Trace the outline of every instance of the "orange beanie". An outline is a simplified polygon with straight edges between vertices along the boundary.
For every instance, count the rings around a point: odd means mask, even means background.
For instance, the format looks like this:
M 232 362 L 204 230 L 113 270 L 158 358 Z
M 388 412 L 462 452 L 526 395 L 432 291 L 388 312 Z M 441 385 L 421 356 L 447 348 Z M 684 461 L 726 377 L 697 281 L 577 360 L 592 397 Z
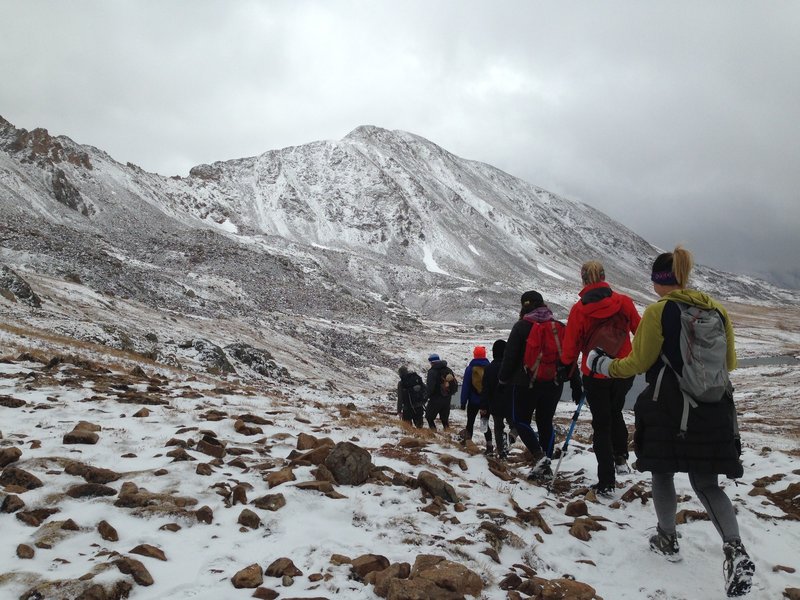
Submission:
M 473 351 L 473 358 L 478 359 L 485 359 L 487 355 L 487 352 L 485 346 L 476 346 Z

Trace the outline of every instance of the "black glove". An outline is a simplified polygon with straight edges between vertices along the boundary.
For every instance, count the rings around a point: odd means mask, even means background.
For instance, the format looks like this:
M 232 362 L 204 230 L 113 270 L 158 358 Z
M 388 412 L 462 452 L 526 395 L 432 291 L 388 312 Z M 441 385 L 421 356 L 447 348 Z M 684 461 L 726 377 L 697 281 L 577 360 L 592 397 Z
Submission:
M 573 365 L 571 364 L 566 364 L 559 362 L 556 367 L 556 371 L 555 384 L 558 385 L 563 382 L 569 381 Z
M 580 401 L 583 395 L 582 386 L 578 385 L 573 385 L 571 390 L 571 394 L 573 402 L 577 405 Z

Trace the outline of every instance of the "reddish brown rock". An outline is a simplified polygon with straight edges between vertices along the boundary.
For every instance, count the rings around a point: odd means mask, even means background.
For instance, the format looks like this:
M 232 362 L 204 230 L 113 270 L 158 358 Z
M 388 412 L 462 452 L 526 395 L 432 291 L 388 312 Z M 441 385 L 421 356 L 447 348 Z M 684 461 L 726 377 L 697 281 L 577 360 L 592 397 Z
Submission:
M 8 465 L 14 462 L 18 461 L 22 454 L 22 451 L 18 448 L 12 447 L 10 448 L 3 448 L 0 452 L 0 468 L 6 467 Z
M 106 496 L 113 496 L 117 494 L 117 491 L 111 487 L 100 484 L 90 483 L 81 484 L 70 487 L 66 492 L 67 495 L 73 498 L 97 497 Z
M 248 502 L 246 493 L 247 489 L 245 485 L 240 484 L 233 487 L 231 491 L 231 505 L 234 506 L 237 504 L 242 504 L 246 505 Z
M 154 546 L 147 544 L 140 544 L 129 551 L 130 553 L 144 556 L 152 558 L 163 561 L 166 561 L 167 559 L 164 552 L 160 549 Z
M 43 483 L 34 475 L 24 470 L 14 467 L 6 467 L 0 475 L 0 485 L 5 487 L 12 486 L 17 486 L 26 490 L 30 490 L 42 487 Z
M 98 434 L 93 431 L 87 430 L 78 430 L 76 429 L 64 435 L 63 440 L 63 444 L 77 444 L 92 445 L 97 443 L 99 439 Z
M 12 494 L 8 494 L 4 499 L 0 507 L 0 511 L 7 513 L 12 513 L 20 510 L 25 507 L 25 503 L 19 496 Z
M 261 566 L 256 563 L 254 563 L 237 572 L 230 580 L 235 588 L 248 588 L 250 589 L 259 587 L 263 582 L 263 574 Z
M 47 519 L 54 514 L 58 513 L 60 509 L 45 509 L 41 508 L 27 511 L 21 511 L 16 513 L 16 518 L 29 526 L 38 527 Z
M 565 512 L 566 516 L 575 517 L 585 516 L 588 515 L 588 508 L 586 502 L 582 500 L 575 500 L 567 505 Z
M 95 467 L 76 461 L 70 461 L 65 467 L 65 472 L 68 474 L 82 477 L 88 483 L 106 484 L 118 480 L 122 475 L 109 469 Z
M 20 559 L 32 559 L 35 555 L 35 550 L 31 547 L 25 544 L 19 544 L 16 551 L 17 555 Z
M 279 593 L 269 588 L 259 587 L 253 593 L 252 597 L 261 600 L 274 600 L 279 597 Z
M 371 554 L 366 554 L 353 559 L 351 566 L 351 573 L 354 578 L 362 581 L 366 575 L 374 571 L 382 571 L 388 568 L 390 564 L 389 560 L 385 557 L 381 555 Z
M 210 524 L 213 522 L 213 512 L 211 508 L 206 505 L 195 511 L 195 515 L 198 521 L 203 523 Z
M 273 511 L 276 511 L 286 505 L 286 501 L 283 494 L 277 493 L 279 494 L 271 494 L 263 496 L 252 501 L 252 504 L 261 509 Z
M 278 471 L 274 471 L 268 474 L 264 479 L 267 483 L 270 489 L 288 481 L 293 481 L 298 478 L 294 477 L 294 472 L 291 467 L 287 467 Z
M 122 558 L 115 560 L 113 564 L 124 574 L 131 575 L 137 584 L 143 586 L 153 585 L 154 581 L 150 573 L 140 561 L 129 557 L 122 557 Z
M 203 476 L 209 476 L 213 474 L 213 469 L 211 465 L 207 463 L 199 463 L 196 468 L 196 474 Z
M 243 509 L 238 518 L 238 524 L 240 524 L 251 529 L 257 529 L 261 524 L 261 520 L 259 516 L 253 511 L 248 508 Z
M 216 458 L 220 458 L 224 457 L 226 453 L 225 444 L 214 437 L 209 435 L 204 435 L 204 436 L 197 445 L 196 450 L 203 453 Z
M 116 529 L 112 526 L 111 526 L 107 521 L 103 520 L 98 524 L 97 529 L 103 540 L 114 542 L 118 541 L 119 537 Z
M 144 407 L 141 408 L 141 409 L 132 415 L 132 417 L 139 418 L 145 418 L 150 416 L 151 412 L 150 410 Z
M 290 558 L 283 557 L 274 561 L 266 568 L 265 573 L 267 576 L 276 577 L 282 577 L 286 576 L 293 577 L 299 576 L 303 574 L 294 564 Z

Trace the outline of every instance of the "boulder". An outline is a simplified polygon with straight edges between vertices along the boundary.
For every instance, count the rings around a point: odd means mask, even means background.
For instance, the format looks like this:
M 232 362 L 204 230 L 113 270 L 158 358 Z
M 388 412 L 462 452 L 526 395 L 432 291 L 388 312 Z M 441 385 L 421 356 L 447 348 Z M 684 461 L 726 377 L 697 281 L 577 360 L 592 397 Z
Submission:
M 458 502 L 459 498 L 452 485 L 445 482 L 433 473 L 429 471 L 424 470 L 419 473 L 417 479 L 418 485 L 432 496 L 441 498 L 450 502 Z
M 0 452 L 0 468 L 3 468 L 12 463 L 18 461 L 22 454 L 22 451 L 18 448 L 13 447 L 9 448 L 3 448 Z
M 261 566 L 256 563 L 254 563 L 237 572 L 230 580 L 235 588 L 245 588 L 249 589 L 258 588 L 263 582 L 263 574 Z
M 5 486 L 17 486 L 26 490 L 30 490 L 42 487 L 43 483 L 34 475 L 24 470 L 14 467 L 6 467 L 0 475 L 0 485 Z
M 389 560 L 385 557 L 381 555 L 371 554 L 365 554 L 352 560 L 351 565 L 351 573 L 353 577 L 358 580 L 363 580 L 367 574 L 376 571 L 382 571 L 388 568 L 390 564 Z
M 325 467 L 333 474 L 337 483 L 345 485 L 361 485 L 367 480 L 373 467 L 370 452 L 350 442 L 339 442 L 330 452 L 324 462 Z

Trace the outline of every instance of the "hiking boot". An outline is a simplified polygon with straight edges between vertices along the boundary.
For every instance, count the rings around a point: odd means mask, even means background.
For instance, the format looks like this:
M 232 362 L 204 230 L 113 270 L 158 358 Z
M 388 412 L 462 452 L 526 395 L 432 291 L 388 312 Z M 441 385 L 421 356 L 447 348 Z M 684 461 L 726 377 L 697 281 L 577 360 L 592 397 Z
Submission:
M 725 579 L 726 591 L 728 597 L 737 597 L 745 595 L 750 591 L 752 584 L 752 577 L 755 570 L 755 566 L 739 540 L 731 542 L 727 542 L 723 544 L 723 551 L 725 555 L 725 559 L 723 565 L 723 571 Z
M 603 484 L 597 483 L 590 486 L 590 489 L 594 491 L 596 496 L 606 498 L 612 498 L 616 489 L 614 484 Z
M 504 460 L 508 458 L 508 453 L 507 449 L 503 449 L 498 451 L 498 453 L 497 457 L 502 460 Z
M 627 463 L 626 457 L 622 456 L 616 456 L 615 459 L 615 470 L 618 475 L 627 475 L 632 473 L 631 469 Z
M 494 449 L 493 445 L 489 444 L 487 444 L 484 454 L 488 456 L 492 455 L 494 453 Z
M 667 534 L 657 525 L 657 533 L 649 538 L 650 549 L 663 556 L 668 560 L 672 562 L 676 562 L 681 560 L 679 553 L 678 539 L 676 534 Z
M 542 480 L 552 476 L 552 470 L 550 466 L 550 459 L 542 453 L 542 456 L 536 461 L 527 478 L 530 480 Z

